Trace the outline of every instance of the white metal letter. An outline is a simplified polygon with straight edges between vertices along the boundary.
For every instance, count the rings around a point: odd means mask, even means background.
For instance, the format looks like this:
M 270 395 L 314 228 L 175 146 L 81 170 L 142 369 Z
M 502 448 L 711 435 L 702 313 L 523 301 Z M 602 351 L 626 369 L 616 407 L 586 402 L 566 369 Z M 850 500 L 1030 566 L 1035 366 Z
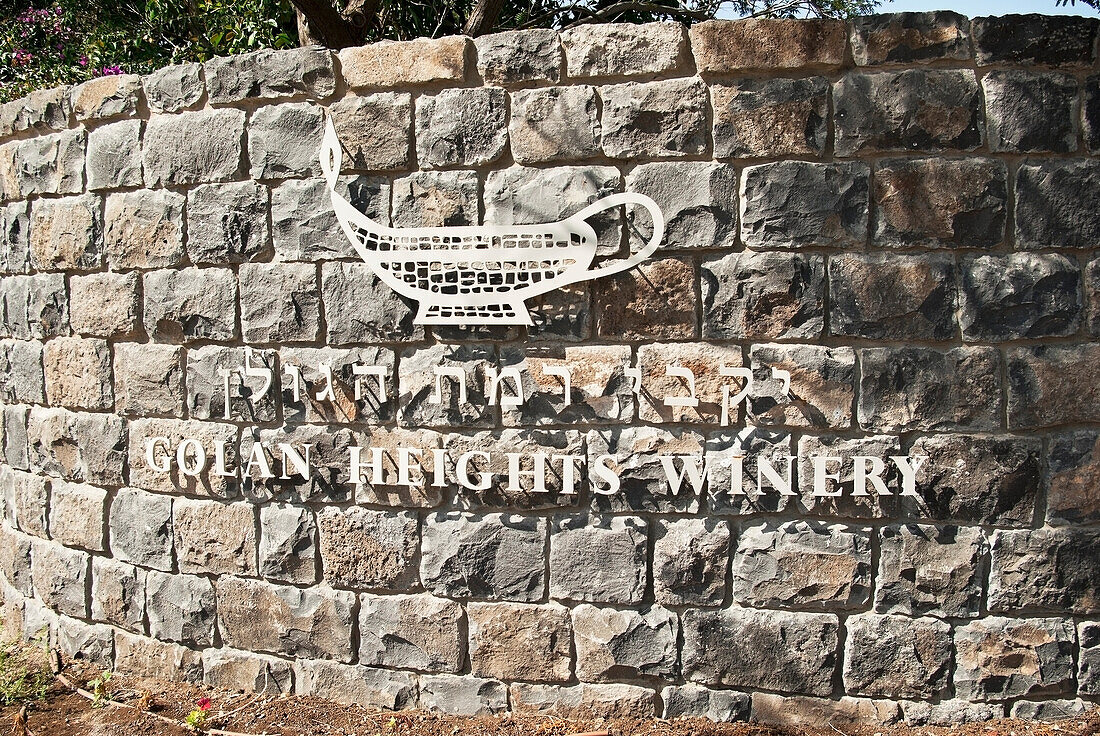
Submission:
M 460 394 L 460 404 L 467 404 L 467 394 L 465 381 L 466 377 L 465 371 L 459 367 L 443 366 L 434 366 L 433 370 L 435 377 L 435 393 L 428 403 L 437 404 L 442 404 L 442 378 L 445 376 L 453 378 L 458 385 Z
M 563 406 L 567 406 L 571 405 L 571 372 L 567 366 L 561 366 L 547 365 L 542 368 L 544 374 L 548 376 L 556 376 L 561 378 L 564 384 L 563 394 L 564 398 L 564 402 Z
M 689 397 L 672 397 L 666 396 L 663 401 L 665 406 L 674 407 L 698 407 L 699 401 L 696 397 L 695 378 L 694 373 L 689 369 L 685 367 L 677 365 L 671 365 L 666 367 L 666 376 L 671 377 L 679 377 L 685 380 L 688 385 Z

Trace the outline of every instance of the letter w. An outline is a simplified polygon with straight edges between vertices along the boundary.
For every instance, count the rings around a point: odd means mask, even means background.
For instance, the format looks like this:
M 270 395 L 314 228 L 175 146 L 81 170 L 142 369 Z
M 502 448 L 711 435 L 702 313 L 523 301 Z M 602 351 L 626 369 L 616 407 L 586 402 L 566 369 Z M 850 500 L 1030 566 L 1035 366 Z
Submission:
M 703 468 L 699 468 L 699 458 L 688 455 L 681 456 L 660 456 L 661 463 L 673 495 L 678 495 L 686 476 L 689 480 L 696 495 L 701 493 L 709 472 L 709 464 L 704 463 Z M 675 465 L 675 459 L 681 460 L 681 470 L 677 473 Z

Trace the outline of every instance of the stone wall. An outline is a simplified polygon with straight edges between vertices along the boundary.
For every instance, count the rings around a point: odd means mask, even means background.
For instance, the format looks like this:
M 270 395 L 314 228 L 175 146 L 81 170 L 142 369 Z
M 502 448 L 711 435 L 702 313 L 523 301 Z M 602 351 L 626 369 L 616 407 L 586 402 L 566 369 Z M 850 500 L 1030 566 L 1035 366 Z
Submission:
M 1076 711 L 1100 696 L 1100 107 L 1096 20 L 1036 16 L 974 19 L 945 12 L 830 21 L 762 21 L 606 26 L 380 44 L 333 53 L 315 48 L 220 59 L 38 93 L 0 108 L 2 536 L 4 627 L 28 636 L 46 627 L 58 648 L 103 666 L 236 688 L 311 693 L 390 708 L 746 718 L 936 722 L 1011 714 L 1039 718 Z M 640 191 L 658 200 L 670 224 L 663 248 L 636 271 L 565 288 L 531 301 L 531 328 L 428 327 L 356 257 L 333 215 L 317 158 L 327 110 L 346 148 L 340 190 L 377 220 L 399 226 L 553 222 L 609 192 Z M 316 472 L 308 481 L 155 473 L 144 458 L 147 439 L 223 441 L 231 458 L 250 457 L 254 443 L 312 443 Z M 349 447 L 491 450 L 494 476 L 486 488 L 394 484 L 394 451 L 381 483 L 349 484 Z M 751 424 L 745 484 L 760 458 L 798 455 L 793 495 L 732 495 L 728 478 L 671 493 L 661 456 L 719 456 Z M 852 462 L 845 462 L 840 497 L 813 495 L 811 456 L 927 455 L 915 497 L 853 494 Z M 620 461 L 622 491 L 605 496 L 584 477 L 573 495 L 555 475 L 546 494 L 509 488 L 504 452 L 557 452 Z M 757 387 L 726 427 L 720 424 L 721 366 L 750 367 Z M 599 221 L 602 256 L 637 247 L 649 224 L 631 213 Z M 492 371 L 522 368 L 523 407 L 490 404 Z M 449 384 L 443 403 L 432 403 L 432 366 L 457 366 L 469 377 L 465 402 Z M 262 395 L 251 377 L 224 390 L 222 372 L 250 360 L 271 370 L 276 387 Z M 667 407 L 661 398 L 686 390 L 667 365 L 690 366 L 697 378 L 698 407 Z M 354 395 L 354 363 L 386 366 L 386 391 Z M 546 366 L 573 367 L 570 402 Z M 640 367 L 643 391 L 635 393 L 626 365 Z M 788 390 L 770 370 L 790 371 Z

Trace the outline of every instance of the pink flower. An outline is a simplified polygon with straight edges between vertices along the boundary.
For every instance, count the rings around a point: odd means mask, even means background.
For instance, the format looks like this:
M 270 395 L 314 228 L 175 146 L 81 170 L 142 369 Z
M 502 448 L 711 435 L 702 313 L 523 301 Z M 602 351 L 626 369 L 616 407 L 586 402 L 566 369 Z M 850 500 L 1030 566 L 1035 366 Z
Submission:
M 196 702 L 198 709 L 204 712 L 208 711 L 212 708 L 212 704 L 210 699 L 206 697 L 202 697 Z
M 78 60 L 78 64 L 83 67 L 85 67 L 88 65 L 89 61 L 86 55 L 81 55 Z
M 30 52 L 24 49 L 19 49 L 13 54 L 12 62 L 14 66 L 22 66 L 27 64 L 32 60 L 33 56 Z

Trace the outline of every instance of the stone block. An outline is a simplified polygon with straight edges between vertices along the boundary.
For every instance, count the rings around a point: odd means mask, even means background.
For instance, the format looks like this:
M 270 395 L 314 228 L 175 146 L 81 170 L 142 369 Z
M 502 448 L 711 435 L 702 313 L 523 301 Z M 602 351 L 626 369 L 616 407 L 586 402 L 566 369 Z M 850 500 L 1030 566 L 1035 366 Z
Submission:
M 297 694 L 314 696 L 345 705 L 357 705 L 372 710 L 399 710 L 417 706 L 417 677 L 410 673 L 323 661 L 298 660 L 294 665 L 294 676 Z
M 850 156 L 867 152 L 906 151 L 915 149 L 930 153 L 940 151 L 972 151 L 983 143 L 981 90 L 972 70 L 938 70 L 911 69 L 906 71 L 873 73 L 851 72 L 835 83 L 833 89 L 836 156 Z
M 28 421 L 30 409 L 24 406 L 3 406 L 0 410 L 0 417 L 3 427 L 2 439 L 3 445 L 3 459 L 10 467 L 26 470 L 30 470 L 29 453 Z
M 859 425 L 869 430 L 894 432 L 950 426 L 974 429 L 992 429 L 1000 426 L 1002 413 L 1000 374 L 1001 359 L 996 349 L 981 347 L 959 347 L 942 352 L 922 347 L 862 348 L 860 358 L 862 372 L 858 405 Z
M 242 171 L 242 146 L 245 136 L 245 112 L 233 109 L 210 109 L 169 115 L 153 115 L 146 124 L 142 152 L 145 183 L 153 187 L 185 185 L 224 181 L 236 178 Z
M 652 606 L 642 611 L 622 611 L 610 608 L 598 608 L 589 604 L 581 604 L 572 610 L 572 625 L 577 656 L 576 672 L 578 679 L 587 682 L 600 682 L 624 679 L 634 680 L 649 677 L 673 678 L 677 672 L 677 640 L 679 625 L 677 614 L 659 606 Z
M 869 600 L 871 584 L 871 546 L 869 530 L 839 524 L 803 521 L 769 522 L 743 528 L 738 540 L 732 568 L 733 597 L 739 604 L 757 607 L 841 610 L 863 607 Z
M 417 580 L 417 551 L 419 539 L 418 519 L 414 512 L 393 512 L 377 511 L 356 507 L 345 509 L 325 507 L 317 515 L 324 579 L 332 584 L 359 589 L 403 591 Z
M 1100 434 L 1093 430 L 1077 430 L 1054 435 L 1049 439 L 1047 455 L 1046 498 L 1046 519 L 1049 524 L 1082 524 L 1100 520 L 1100 502 L 1094 481 L 1100 471 Z
M 0 181 L 8 180 L 4 187 L 7 192 L 6 199 L 13 199 L 34 194 L 79 194 L 84 184 L 85 150 L 86 133 L 82 128 L 16 141 L 4 147 L 5 154 L 0 156 Z M 10 162 L 1 160 L 6 156 L 15 156 Z M 10 174 L 4 174 L 4 169 L 9 169 Z
M 1094 154 L 1100 152 L 1100 76 L 1094 75 L 1085 79 L 1083 110 L 1083 126 L 1084 142 L 1088 152 Z
M 42 358 L 46 398 L 51 405 L 79 409 L 105 410 L 113 408 L 113 393 L 111 377 L 111 354 L 107 341 L 91 338 L 68 338 L 60 337 L 46 343 Z
M 149 493 L 133 488 L 124 488 L 117 493 L 111 503 L 109 515 L 110 537 L 110 547 L 115 559 L 165 571 L 173 570 L 173 555 L 172 498 Z
M 160 464 L 175 462 L 178 447 L 184 438 L 196 439 L 208 453 L 208 460 L 213 454 L 216 442 L 224 442 L 226 447 L 226 468 L 236 468 L 239 460 L 237 456 L 238 428 L 232 424 L 207 421 L 185 421 L 174 419 L 155 419 L 141 418 L 129 420 L 129 456 L 136 459 L 130 466 L 129 482 L 133 486 L 172 495 L 200 495 L 229 500 L 238 492 L 238 480 L 215 473 L 213 462 L 207 462 L 205 468 L 195 476 L 178 473 L 178 468 L 167 473 L 157 471 L 145 461 L 149 441 L 159 438 L 166 439 L 168 444 L 161 442 L 153 447 L 154 461 Z M 194 453 L 187 456 L 190 464 L 194 459 Z
M 602 337 L 630 340 L 635 339 L 682 339 L 697 336 L 699 331 L 696 315 L 697 304 L 695 287 L 698 277 L 693 261 L 688 258 L 663 258 L 649 261 L 626 273 L 597 281 L 593 287 L 596 332 Z
M 254 505 L 247 502 L 225 503 L 209 500 L 176 499 L 173 504 L 173 521 L 174 543 L 178 567 L 184 573 L 234 574 L 255 575 L 257 558 Z
M 912 616 L 931 615 L 945 618 L 974 617 L 980 614 L 982 591 L 983 559 L 988 546 L 981 531 L 973 527 L 904 524 L 880 529 L 880 560 L 875 589 L 875 611 Z
M 346 502 L 353 499 L 355 490 L 350 484 L 350 448 L 363 441 L 349 429 L 326 425 L 294 424 L 260 431 L 261 453 L 266 457 L 274 478 L 264 479 L 253 477 L 261 498 L 290 503 L 320 502 L 329 504 Z M 309 478 L 299 476 L 293 460 L 286 464 L 283 452 L 277 446 L 285 442 L 304 456 L 305 445 L 311 445 L 309 463 L 311 471 Z M 247 434 L 243 434 L 240 453 L 241 457 L 251 457 L 254 440 Z M 283 480 L 284 469 L 289 478 Z
M 65 276 L 59 273 L 9 277 L 0 282 L 0 313 L 7 335 L 19 339 L 42 339 L 54 336 L 69 334 L 68 298 L 66 293 Z
M 484 716 L 508 711 L 508 689 L 506 685 L 496 680 L 468 676 L 444 675 L 422 675 L 418 678 L 419 690 L 419 707 L 431 711 L 438 711 L 446 714 L 462 716 Z
M 681 422 L 718 424 L 722 421 L 725 388 L 731 385 L 730 379 L 721 375 L 721 369 L 742 366 L 741 347 L 698 343 L 654 343 L 638 347 L 637 368 L 641 370 L 641 389 L 638 393 L 639 416 L 642 421 L 656 423 Z M 669 375 L 668 367 L 687 368 L 694 375 L 690 382 L 681 376 Z M 691 398 L 698 403 L 694 406 L 676 405 Z M 730 421 L 736 421 L 736 407 L 730 407 Z
M 28 130 L 42 131 L 63 130 L 69 127 L 69 121 L 72 113 L 71 86 L 60 86 L 48 89 L 31 91 L 25 98 L 7 103 L 11 111 L 11 117 L 2 116 L 11 121 L 13 132 Z
M 844 61 L 847 48 L 846 28 L 844 22 L 828 19 L 801 20 L 787 19 L 745 19 L 733 21 L 723 20 L 709 21 L 692 26 L 690 32 L 691 44 L 697 67 L 702 73 L 723 74 L 750 69 L 763 70 L 793 69 L 807 67 L 839 67 Z
M 424 587 L 438 595 L 456 598 L 479 598 L 533 602 L 543 600 L 545 589 L 544 567 L 547 526 L 545 520 L 534 517 L 491 513 L 480 515 L 456 512 L 438 512 L 427 516 L 423 528 L 423 543 L 420 561 L 420 576 Z
M 316 99 L 328 98 L 335 92 L 336 83 L 332 53 L 328 50 L 315 45 L 279 51 L 264 49 L 241 55 L 215 57 L 203 64 L 210 103 L 222 104 L 246 100 L 275 100 L 304 95 Z
M 655 22 L 629 26 L 612 23 L 578 25 L 561 33 L 561 42 L 569 78 L 638 76 L 650 76 L 674 71 L 686 64 L 689 50 L 683 26 L 673 22 Z
M 247 343 L 282 343 L 315 340 L 319 329 L 319 293 L 315 266 L 308 264 L 246 264 L 241 265 L 238 270 L 240 285 L 242 336 Z
M 403 341 L 423 338 L 423 327 L 413 324 L 414 312 L 411 304 L 378 279 L 365 263 L 326 263 L 322 265 L 321 291 L 325 314 L 327 344 L 334 345 L 382 341 Z
M 193 61 L 164 67 L 144 77 L 142 81 L 145 98 L 152 113 L 173 113 L 192 107 L 201 99 L 206 90 L 202 74 L 203 66 Z
M 971 28 L 978 66 L 1004 63 L 1025 65 L 1064 66 L 1091 66 L 1095 59 L 1095 43 L 1099 23 L 1094 19 L 1082 19 L 1078 17 L 1028 14 L 1024 15 L 1005 15 L 998 17 L 981 17 L 973 19 Z
M 150 635 L 163 641 L 173 641 L 200 646 L 213 646 L 215 634 L 215 592 L 211 581 L 203 577 L 150 571 L 146 578 L 146 609 Z
M 831 302 L 830 307 L 830 330 L 832 334 L 873 339 L 914 340 L 946 340 L 955 336 L 956 282 L 955 260 L 947 254 L 913 255 L 876 253 L 872 254 L 844 254 L 831 258 L 829 268 Z
M 692 480 L 683 466 L 693 462 L 701 468 L 704 448 L 704 436 L 690 430 L 678 429 L 669 430 L 647 427 L 626 427 L 603 430 L 590 430 L 586 437 L 587 467 L 592 468 L 599 466 L 610 468 L 619 479 L 618 487 L 599 478 L 599 484 L 592 483 L 591 509 L 595 512 L 613 513 L 637 511 L 664 513 L 675 512 L 698 512 L 701 482 Z M 679 484 L 670 481 L 670 475 L 679 478 Z
M 940 60 L 967 61 L 971 58 L 969 24 L 967 17 L 950 11 L 887 13 L 855 18 L 850 21 L 849 37 L 854 61 L 859 66 L 870 66 L 890 64 L 922 64 Z
M 913 501 L 919 514 L 940 521 L 947 520 L 1007 526 L 1031 526 L 1036 501 L 1042 482 L 1042 447 L 1038 438 L 1008 437 L 986 437 L 956 434 L 922 436 L 913 445 L 909 455 L 929 457 L 917 473 L 916 490 L 921 498 Z
M 105 338 L 121 337 L 133 334 L 138 326 L 139 299 L 137 291 L 138 273 L 123 274 L 104 272 L 79 276 L 72 276 L 69 281 L 70 293 L 70 323 L 73 331 L 82 335 Z
M 950 684 L 952 652 L 952 629 L 949 624 L 934 618 L 911 619 L 906 617 L 863 614 L 847 618 L 843 678 L 846 692 L 858 695 L 891 698 L 932 698 L 945 692 Z
M 182 351 L 181 347 L 155 344 L 116 343 L 114 347 L 114 389 L 116 410 L 127 415 L 144 417 L 158 415 L 165 415 L 180 418 L 183 413 L 183 398 L 181 357 Z
M 509 126 L 509 135 L 513 156 L 517 162 L 523 164 L 591 158 L 599 155 L 601 137 L 596 90 L 592 86 L 577 85 L 516 90 L 511 94 L 511 116 Z
M 1091 249 L 1100 238 L 1100 161 L 1084 159 L 1042 161 L 1034 164 L 1024 163 L 1017 170 L 1015 185 L 1015 237 L 1018 249 L 1061 248 Z
M 179 265 L 185 258 L 184 246 L 183 213 L 185 201 L 184 195 L 164 190 L 136 190 L 138 191 L 111 194 L 107 197 L 105 209 L 106 229 L 103 236 L 108 265 L 113 269 L 149 268 L 162 268 Z
M 754 382 L 745 408 L 751 424 L 758 425 L 808 426 L 842 428 L 851 425 L 851 409 L 854 397 L 855 353 L 851 348 L 832 348 L 810 345 L 757 344 L 750 350 L 750 362 Z M 789 385 L 782 374 L 777 375 L 774 371 L 784 371 L 789 374 Z
M 871 724 L 891 725 L 898 722 L 902 718 L 901 708 L 896 702 L 865 698 L 841 697 L 837 700 L 773 694 L 769 693 L 755 692 L 752 698 L 751 721 L 792 729 L 818 728 L 823 723 L 833 724 L 834 728 L 852 729 Z
M 707 148 L 707 87 L 700 80 L 688 78 L 641 83 L 633 82 L 601 87 L 599 91 L 602 103 L 602 151 L 609 158 L 630 159 L 640 157 L 686 157 L 704 153 Z
M 988 606 L 990 611 L 1010 613 L 1022 609 L 1041 608 L 1063 613 L 1072 612 L 1081 615 L 1094 615 L 1100 611 L 1100 600 L 1095 593 L 1100 587 L 1100 534 L 1094 529 L 1062 529 L 994 531 L 990 543 L 991 555 Z
M 558 82 L 562 72 L 561 50 L 557 30 L 545 28 L 532 28 L 520 31 L 510 31 L 479 36 L 474 41 L 477 59 L 477 69 L 484 82 L 493 85 L 505 85 L 537 81 Z
M 32 267 L 29 240 L 30 220 L 28 214 L 28 206 L 26 202 L 14 202 L 0 207 L 0 273 L 28 273 Z
M 265 695 L 289 695 L 293 689 L 293 671 L 291 663 L 274 657 L 229 649 L 205 649 L 202 654 L 204 684 L 224 690 L 241 691 Z
M 1069 700 L 1048 700 L 1039 702 L 1017 701 L 1012 704 L 1010 717 L 1017 720 L 1035 722 L 1054 722 L 1083 716 L 1092 709 L 1092 703 L 1078 699 Z
M 748 167 L 744 172 L 741 195 L 741 241 L 750 248 L 767 249 L 799 249 L 809 246 L 859 247 L 866 241 L 868 230 L 868 205 L 869 169 L 866 164 L 855 162 L 821 164 L 801 161 L 784 161 Z
M 491 350 L 481 345 L 449 345 L 440 344 L 428 347 L 406 349 L 401 353 L 399 368 L 399 387 L 400 425 L 408 427 L 449 426 L 491 426 L 493 410 L 488 404 L 490 383 L 488 375 L 493 359 Z M 436 390 L 433 372 L 435 367 L 457 368 L 464 373 L 464 391 L 454 379 L 441 379 L 440 403 L 433 403 Z
M 1100 623 L 1092 622 L 1081 622 L 1078 627 L 1078 640 L 1080 645 L 1079 662 L 1077 677 L 1079 693 L 1083 695 L 1095 695 L 1100 693 Z
M 275 653 L 297 658 L 321 658 L 347 662 L 352 660 L 351 637 L 355 596 L 352 592 L 334 590 L 325 585 L 305 589 L 222 575 L 216 582 L 218 627 L 224 645 L 244 650 Z M 265 621 L 265 626 L 257 626 L 256 621 Z M 308 694 L 308 689 L 303 689 L 301 694 Z
M 31 541 L 31 576 L 35 594 L 47 607 L 58 613 L 79 618 L 88 618 L 88 604 L 86 592 L 90 565 L 90 559 L 88 553 L 67 549 L 59 544 L 37 539 Z
M 29 412 L 27 426 L 28 456 L 32 470 L 51 476 L 108 487 L 116 487 L 124 484 L 123 469 L 126 462 L 126 426 L 121 418 L 111 415 L 68 411 L 64 409 L 35 409 Z
M 763 253 L 744 251 L 705 259 L 702 263 L 703 337 L 711 338 L 795 339 L 817 337 L 822 333 L 824 322 L 824 300 L 825 266 L 822 256 L 807 254 Z
M 112 627 L 102 625 L 89 624 L 66 616 L 59 616 L 56 635 L 58 649 L 62 655 L 73 660 L 79 660 L 101 669 L 109 671 L 112 669 L 114 644 Z
M 1066 336 L 1076 333 L 1081 321 L 1082 305 L 1079 297 L 1081 276 L 1076 262 L 1064 256 L 1056 254 L 1016 253 L 1003 256 L 980 256 L 964 259 L 961 264 L 960 294 L 961 302 L 960 320 L 964 340 L 995 341 Z
M 1100 416 L 1100 395 L 1095 374 L 1100 368 L 1100 346 L 1093 344 L 1078 345 L 1056 345 L 1027 348 L 1014 348 L 1007 352 L 1008 410 L 1008 424 L 1010 428 L 1040 427 L 1066 423 L 1093 422 Z
M 1002 701 L 1022 696 L 1055 694 L 1071 691 L 1074 675 L 1073 652 L 1075 645 L 1075 632 L 1072 622 L 1054 618 L 1015 619 L 992 616 L 957 627 L 955 632 L 956 664 L 954 683 L 958 697 L 969 700 L 986 701 Z
M 455 673 L 461 671 L 466 653 L 465 616 L 462 607 L 456 602 L 426 594 L 376 596 L 364 593 L 360 597 L 359 620 L 359 663 L 424 671 Z
M 201 185 L 189 190 L 187 197 L 187 255 L 193 264 L 223 264 L 261 260 L 271 253 L 268 219 L 268 190 L 255 182 L 232 183 Z
M 409 41 L 383 42 L 342 50 L 339 54 L 341 70 L 348 87 L 401 88 L 435 82 L 462 82 L 466 75 L 466 55 L 469 39 L 462 36 L 452 36 L 435 39 L 418 39 Z
M 42 404 L 46 403 L 43 379 L 43 357 L 44 347 L 42 343 L 35 341 L 14 340 L 10 341 L 0 341 L 0 399 L 9 404 L 22 403 L 31 403 Z
M 31 538 L 5 525 L 0 527 L 0 572 L 3 576 L 3 582 L 21 596 L 29 597 L 33 595 L 33 589 L 31 575 Z M 5 591 L 5 599 L 9 598 Z
M 738 80 L 729 84 L 712 86 L 714 153 L 719 158 L 798 156 L 821 156 L 824 152 L 828 128 L 829 84 L 825 78 L 814 77 L 805 79 Z
M 203 666 L 200 652 L 175 644 L 163 643 L 147 637 L 134 635 L 121 631 L 115 631 L 115 670 L 121 673 L 129 673 L 141 676 L 171 681 L 179 681 L 197 684 L 203 681 Z
M 368 171 L 401 170 L 410 166 L 412 150 L 412 99 L 410 94 L 403 92 L 381 92 L 342 99 L 329 108 L 333 123 L 341 144 L 349 158 L 344 167 Z
M 190 350 L 187 355 L 187 389 L 186 404 L 190 417 L 198 419 L 220 419 L 227 418 L 256 422 L 268 422 L 276 419 L 277 392 L 270 389 L 265 393 L 260 393 L 267 379 L 255 371 L 270 371 L 269 378 L 278 374 L 274 350 L 255 351 L 250 354 L 243 348 L 208 345 Z M 254 371 L 251 375 L 245 375 L 246 368 Z
M 734 246 L 737 236 L 737 174 L 731 165 L 707 162 L 674 162 L 645 163 L 632 170 L 626 182 L 626 190 L 649 196 L 657 202 L 665 217 L 665 230 L 660 250 L 704 248 L 728 248 Z M 633 207 L 628 214 L 628 230 L 636 248 L 640 249 L 652 232 L 648 214 L 638 217 L 642 210 Z
M 718 723 L 748 721 L 751 709 L 751 699 L 749 694 L 734 691 L 709 689 L 693 683 L 667 686 L 661 690 L 661 698 L 663 705 L 662 717 L 667 720 L 687 718 L 703 718 Z
M 260 507 L 260 537 L 258 551 L 259 558 L 258 569 L 261 577 L 299 584 L 313 584 L 316 580 L 316 525 L 312 513 L 308 508 L 279 504 L 265 504 Z
M 104 228 L 99 197 L 91 193 L 76 197 L 38 200 L 32 210 L 29 242 L 31 258 L 36 268 L 41 271 L 60 270 L 96 270 L 102 265 L 104 252 Z
M 1020 70 L 991 71 L 982 80 L 985 102 L 988 140 L 991 152 L 1046 152 L 1067 153 L 1077 150 L 1078 120 L 1080 116 L 1078 84 L 1074 77 L 1057 73 L 1042 73 Z
M 474 225 L 479 222 L 478 209 L 478 177 L 474 171 L 422 171 L 395 180 L 393 186 L 393 226 L 398 227 L 424 227 Z
M 8 470 L 0 477 L 2 481 L 5 512 L 5 517 L 11 526 L 25 533 L 44 539 L 50 538 L 47 530 L 51 482 L 39 475 L 12 470 Z
M 466 608 L 469 619 L 469 654 L 473 676 L 533 682 L 567 682 L 571 676 L 572 629 L 569 609 L 558 604 L 538 605 L 519 603 L 469 603 Z
M 104 622 L 139 633 L 144 631 L 146 571 L 123 562 L 96 556 L 92 558 L 91 617 L 95 620 Z
M 90 551 L 106 552 L 106 537 L 103 521 L 107 508 L 106 502 L 107 492 L 97 487 L 84 484 L 74 484 L 55 480 L 51 484 L 49 521 L 51 539 L 70 547 L 77 547 Z
M 838 624 L 836 616 L 829 614 L 729 608 L 716 611 L 688 610 L 682 617 L 683 639 L 682 661 L 683 675 L 687 680 L 704 684 L 755 688 L 828 696 L 832 691 L 832 679 L 837 660 Z
M 86 169 L 88 190 L 110 189 L 119 187 L 142 186 L 142 165 L 140 140 L 141 124 L 140 120 L 125 120 L 96 128 L 89 132 L 87 138 Z
M 616 168 L 605 166 L 571 166 L 542 169 L 530 167 L 512 167 L 499 172 L 492 172 L 487 176 L 485 186 L 485 222 L 493 225 L 538 224 L 559 221 L 576 214 L 582 208 L 617 191 L 621 184 L 621 176 Z M 621 243 L 622 219 L 617 209 L 591 217 L 587 222 L 595 229 L 598 238 L 597 255 L 612 255 L 618 253 Z M 476 184 L 472 182 L 472 198 L 471 222 L 476 222 Z M 446 221 L 438 224 L 452 224 Z
M 813 436 L 805 435 L 797 442 L 799 494 L 798 503 L 801 512 L 806 513 L 862 518 L 887 518 L 896 515 L 898 507 L 897 494 L 901 492 L 901 474 L 888 457 L 903 455 L 900 439 L 889 435 L 872 435 L 856 438 L 847 438 L 835 435 Z M 869 470 L 867 460 L 856 460 L 860 457 L 876 457 L 884 461 L 884 467 L 876 473 L 873 464 Z M 856 469 L 857 463 L 866 475 L 859 489 L 860 495 L 856 493 Z M 885 494 L 874 486 L 871 476 L 879 476 L 886 488 Z M 820 480 L 814 457 L 827 458 L 822 466 Z
M 139 105 L 142 100 L 142 90 L 141 77 L 133 74 L 109 75 L 89 80 L 73 88 L 70 96 L 74 117 L 79 121 L 93 121 L 122 116 L 131 117 L 137 114 Z
M 278 179 L 308 176 L 319 176 L 321 172 L 318 154 L 324 132 L 324 113 L 322 107 L 304 102 L 265 106 L 252 113 L 248 128 L 248 153 L 251 179 Z
M 935 703 L 921 702 L 902 702 L 905 723 L 911 725 L 946 726 L 988 721 L 1005 716 L 1005 707 L 999 704 L 983 703 L 973 703 L 964 700 L 952 699 Z
M 507 148 L 507 128 L 508 124 L 507 93 L 499 88 L 446 89 L 436 94 L 420 97 L 417 102 L 415 116 L 417 155 L 420 166 L 424 168 L 441 168 L 453 166 L 475 166 L 492 162 L 501 156 Z
M 624 368 L 630 361 L 630 349 L 626 346 L 554 346 L 548 349 L 512 347 L 501 349 L 501 368 L 515 367 L 522 377 L 521 388 L 526 401 L 519 408 L 501 407 L 505 426 L 516 425 L 631 421 L 635 415 L 631 382 L 625 377 Z M 547 371 L 569 370 L 569 391 L 566 397 L 564 380 L 559 374 Z
M 653 581 L 655 598 L 660 603 L 667 605 L 720 605 L 725 595 L 726 574 L 730 551 L 731 534 L 727 522 L 710 519 L 657 520 L 654 524 Z
M 237 337 L 236 318 L 237 282 L 232 270 L 221 268 L 202 269 L 189 267 L 176 270 L 161 270 L 145 273 L 143 278 L 144 292 L 144 323 L 147 334 L 154 340 L 177 343 L 204 340 L 226 341 Z
M 648 524 L 642 517 L 630 516 L 602 517 L 564 516 L 554 520 L 551 528 L 549 562 L 550 581 L 549 590 L 551 598 L 593 602 L 628 604 L 641 602 L 647 585 L 648 573 L 646 564 Z
M 791 434 L 754 427 L 750 430 L 717 432 L 707 438 L 705 456 L 709 474 L 707 501 L 709 509 L 718 514 L 745 515 L 786 510 L 798 493 L 785 494 L 785 490 L 794 490 L 793 452 Z M 779 484 L 784 486 L 783 493 L 776 485 L 776 481 L 764 473 L 762 459 L 766 461 L 781 480 Z M 740 468 L 740 476 L 735 472 L 735 460 L 738 456 L 742 459 L 736 466 Z
M 345 424 L 359 422 L 375 425 L 392 420 L 395 411 L 394 390 L 394 354 L 391 350 L 375 347 L 349 348 L 282 348 L 279 352 L 279 363 L 282 374 L 282 396 L 283 418 L 287 423 L 301 421 Z M 358 365 L 380 367 L 386 371 L 383 378 L 354 374 L 354 367 Z M 290 376 L 291 369 L 296 369 L 297 376 Z
M 528 715 L 539 715 L 560 718 L 589 720 L 626 719 L 644 720 L 653 718 L 657 711 L 656 693 L 650 689 L 634 685 L 618 684 L 607 684 L 603 685 L 583 683 L 571 686 L 515 683 L 508 688 L 513 712 Z
M 1085 325 L 1087 333 L 1094 338 L 1100 337 L 1100 258 L 1095 258 L 1087 263 L 1083 268 L 1083 278 L 1085 286 L 1085 299 L 1084 306 L 1086 310 Z

